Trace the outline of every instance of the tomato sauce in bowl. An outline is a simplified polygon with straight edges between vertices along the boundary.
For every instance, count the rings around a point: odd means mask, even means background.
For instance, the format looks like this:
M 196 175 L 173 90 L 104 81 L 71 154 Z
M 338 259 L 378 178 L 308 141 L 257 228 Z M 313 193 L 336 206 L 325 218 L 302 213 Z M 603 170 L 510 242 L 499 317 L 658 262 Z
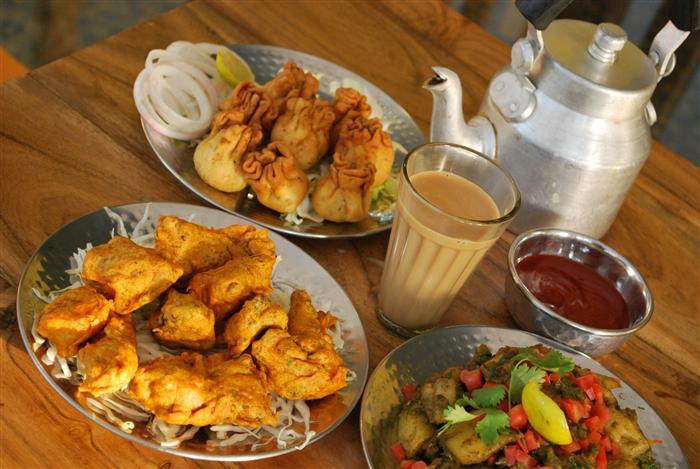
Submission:
M 525 258 L 517 264 L 516 269 L 521 280 L 533 295 L 560 315 L 583 325 L 600 329 L 625 329 L 631 325 L 629 309 L 622 296 L 611 282 L 603 277 L 590 266 L 557 255 L 537 254 Z

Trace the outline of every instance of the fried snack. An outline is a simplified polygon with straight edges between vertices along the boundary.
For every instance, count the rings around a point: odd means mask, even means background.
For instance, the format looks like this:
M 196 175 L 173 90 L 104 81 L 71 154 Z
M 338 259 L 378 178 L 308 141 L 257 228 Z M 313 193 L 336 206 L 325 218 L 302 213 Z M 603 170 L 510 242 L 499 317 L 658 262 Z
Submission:
M 227 322 L 224 332 L 224 337 L 229 349 L 230 353 L 235 356 L 239 355 L 249 347 L 254 338 L 260 334 L 265 329 L 273 327 L 284 329 L 287 327 L 288 317 L 282 308 L 265 297 L 261 296 L 257 296 L 247 301 L 246 301 L 240 311 L 233 315 Z
M 155 249 L 144 248 L 121 236 L 116 236 L 107 243 L 89 250 L 84 258 L 82 277 L 85 282 L 96 288 L 109 298 L 113 298 L 115 312 L 122 314 L 127 314 L 154 300 L 180 278 L 183 273 L 183 269 L 160 256 Z
M 161 344 L 171 347 L 184 347 L 196 350 L 209 350 L 215 345 L 215 317 L 213 311 L 200 301 L 189 294 L 183 294 L 170 289 L 166 300 L 160 310 L 150 317 L 148 326 Z
M 336 222 L 356 222 L 366 218 L 370 207 L 371 197 L 370 190 L 374 181 L 374 165 L 366 161 L 345 161 L 340 153 L 336 153 L 329 170 L 329 174 L 321 178 L 318 182 L 311 198 L 313 207 L 319 215 L 328 220 Z
M 272 80 L 265 84 L 263 88 L 272 98 L 277 104 L 281 115 L 286 111 L 287 98 L 299 97 L 310 100 L 315 99 L 319 85 L 318 81 L 311 73 L 307 73 L 293 61 L 289 61 L 285 65 Z
M 284 143 L 298 162 L 301 169 L 306 170 L 316 165 L 329 149 L 329 134 L 335 118 L 333 110 L 327 101 L 301 98 L 289 98 L 287 102 L 286 111 L 276 121 L 271 133 L 271 141 Z
M 98 339 L 80 349 L 79 357 L 83 367 L 85 376 L 84 380 L 77 391 L 89 393 L 96 396 L 117 391 L 127 386 L 137 371 L 138 365 L 135 330 L 133 320 L 130 315 L 112 315 L 106 325 Z
M 246 185 L 241 168 L 243 156 L 256 148 L 262 140 L 263 135 L 260 129 L 246 125 L 233 124 L 212 132 L 196 146 L 193 159 L 196 172 L 205 183 L 218 190 L 225 192 L 236 192 L 244 189 Z
M 332 105 L 335 116 L 335 121 L 331 133 L 331 145 L 334 146 L 338 139 L 341 130 L 345 123 L 350 120 L 358 117 L 369 118 L 371 114 L 372 110 L 366 99 L 366 97 L 353 88 L 338 88 L 335 93 L 335 97 Z
M 264 255 L 272 257 L 276 257 L 276 249 L 273 241 L 270 239 L 268 230 L 264 229 L 257 229 L 249 225 L 231 225 L 220 230 L 233 238 L 244 248 L 246 255 Z
M 341 153 L 346 161 L 356 161 L 363 160 L 371 162 L 375 167 L 375 173 L 373 187 L 381 185 L 390 176 L 394 158 L 394 152 L 391 138 L 389 134 L 383 130 L 382 123 L 377 119 L 368 119 L 357 117 L 347 121 L 340 131 L 335 151 Z
M 246 180 L 255 192 L 257 198 L 260 203 L 271 209 L 281 213 L 294 213 L 305 197 L 309 187 L 308 177 L 300 168 L 297 161 L 283 143 L 270 143 L 266 148 L 259 152 L 249 153 L 245 158 L 243 164 L 243 170 Z
M 90 287 L 85 286 L 66 291 L 44 308 L 40 314 L 37 326 L 37 331 L 55 346 L 59 355 L 65 357 L 77 355 L 79 346 L 101 330 L 107 322 L 110 312 L 113 308 L 113 303 Z
M 216 354 L 206 357 L 197 353 L 185 352 L 178 356 L 165 356 L 140 366 L 129 387 L 130 395 L 158 418 L 170 424 L 203 426 L 218 424 L 233 424 L 252 428 L 264 425 L 276 426 L 279 418 L 270 408 L 271 398 L 266 389 L 265 377 L 255 366 L 250 355 L 245 355 L 232 359 L 223 354 Z
M 216 320 L 222 320 L 241 307 L 242 303 L 256 295 L 267 295 L 272 291 L 270 279 L 276 258 L 263 254 L 258 255 L 236 257 L 219 268 L 197 274 L 190 280 L 188 291 L 214 311 Z
M 229 97 L 221 103 L 220 110 L 214 117 L 212 123 L 212 133 L 232 125 L 245 124 L 268 133 L 279 115 L 279 110 L 277 104 L 265 90 L 248 80 L 244 80 L 238 84 Z

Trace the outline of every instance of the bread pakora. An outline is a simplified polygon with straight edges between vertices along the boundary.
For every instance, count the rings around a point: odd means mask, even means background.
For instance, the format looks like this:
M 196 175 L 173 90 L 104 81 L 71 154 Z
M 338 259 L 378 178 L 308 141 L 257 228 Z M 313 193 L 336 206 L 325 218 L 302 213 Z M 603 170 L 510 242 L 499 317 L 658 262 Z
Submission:
M 331 340 L 321 323 L 319 314 L 314 308 L 306 291 L 294 291 L 289 313 L 289 332 L 277 329 L 270 329 L 252 345 L 252 353 L 258 363 L 267 375 L 273 390 L 283 397 L 290 399 L 300 399 L 304 400 L 319 399 L 335 392 L 345 386 L 347 371 L 342 360 L 334 349 Z
M 114 300 L 114 310 L 121 314 L 127 314 L 154 300 L 180 278 L 183 273 L 183 269 L 160 256 L 156 250 L 139 246 L 129 239 L 119 236 L 115 236 L 108 243 L 91 249 L 85 256 L 82 275 L 84 281 Z
M 197 353 L 186 352 L 178 356 L 165 356 L 140 366 L 129 387 L 130 395 L 158 418 L 172 424 L 204 426 L 218 424 L 231 424 L 249 427 L 257 427 L 261 425 L 277 426 L 278 418 L 270 406 L 271 398 L 266 389 L 265 377 L 255 366 L 250 355 L 243 355 L 237 358 L 230 358 L 223 354 L 204 356 Z
M 37 331 L 55 346 L 59 355 L 65 357 L 77 355 L 79 346 L 101 330 L 107 322 L 110 312 L 113 308 L 113 303 L 90 287 L 85 286 L 74 289 L 67 290 L 42 310 L 37 326 Z
M 114 392 L 126 387 L 136 373 L 138 366 L 138 360 L 135 331 L 133 320 L 130 315 L 118 315 L 114 314 L 110 318 L 102 332 L 94 341 L 84 346 L 79 352 L 79 356 L 84 372 L 85 377 L 79 388 L 79 392 L 86 392 L 96 396 L 106 393 Z
M 239 355 L 249 347 L 254 338 L 267 328 L 274 327 L 281 329 L 287 328 L 288 317 L 284 310 L 278 305 L 274 303 L 267 298 L 262 296 L 256 296 L 245 302 L 242 308 L 228 320 L 224 332 L 224 338 L 228 346 L 230 353 L 235 356 Z
M 214 311 L 217 320 L 222 320 L 241 307 L 242 303 L 256 295 L 267 295 L 272 291 L 270 279 L 276 258 L 261 254 L 261 255 L 245 256 L 236 257 L 219 268 L 197 274 L 190 281 L 188 291 Z
M 148 326 L 161 344 L 171 347 L 184 347 L 197 350 L 209 350 L 215 345 L 215 319 L 214 312 L 198 299 L 189 294 L 183 294 L 171 289 L 168 293 L 167 299 L 159 311 L 152 315 L 148 322 Z

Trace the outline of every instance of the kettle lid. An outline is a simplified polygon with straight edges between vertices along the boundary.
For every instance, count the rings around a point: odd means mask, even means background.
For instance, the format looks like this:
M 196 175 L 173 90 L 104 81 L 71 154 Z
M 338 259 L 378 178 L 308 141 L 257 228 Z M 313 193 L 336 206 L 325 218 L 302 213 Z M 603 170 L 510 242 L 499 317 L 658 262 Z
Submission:
M 601 87 L 634 94 L 641 93 L 640 99 L 648 99 L 659 79 L 653 62 L 637 46 L 628 41 L 623 29 L 613 23 L 604 23 L 597 25 L 583 21 L 567 19 L 553 21 L 543 33 L 544 48 L 547 59 L 552 60 L 570 72 L 581 77 L 597 88 Z

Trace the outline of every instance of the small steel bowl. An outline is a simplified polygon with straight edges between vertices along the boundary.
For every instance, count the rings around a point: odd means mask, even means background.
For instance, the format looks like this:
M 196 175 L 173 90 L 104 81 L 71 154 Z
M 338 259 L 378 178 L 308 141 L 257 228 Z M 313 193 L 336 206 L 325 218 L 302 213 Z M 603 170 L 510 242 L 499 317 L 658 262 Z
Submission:
M 617 252 L 598 240 L 571 231 L 556 229 L 536 229 L 521 234 L 513 241 L 508 254 L 508 265 L 510 274 L 506 279 L 506 304 L 513 318 L 522 329 L 544 335 L 594 357 L 613 351 L 650 320 L 653 310 L 653 302 L 650 289 L 640 273 L 630 262 Z M 600 275 L 609 280 L 621 294 L 629 309 L 631 320 L 630 327 L 623 329 L 599 329 L 583 325 L 563 317 L 537 299 L 522 282 L 516 270 L 518 263 L 531 255 L 548 254 L 568 258 L 594 268 Z

